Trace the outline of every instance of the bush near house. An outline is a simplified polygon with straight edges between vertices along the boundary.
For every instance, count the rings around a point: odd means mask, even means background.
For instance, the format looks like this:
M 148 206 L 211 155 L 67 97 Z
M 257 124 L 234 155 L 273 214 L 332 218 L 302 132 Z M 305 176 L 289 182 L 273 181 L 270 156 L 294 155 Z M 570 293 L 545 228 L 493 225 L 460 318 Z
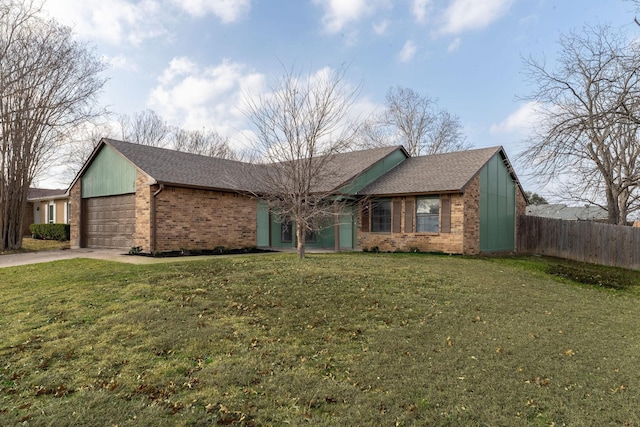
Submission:
M 30 224 L 30 230 L 34 239 L 47 240 L 68 241 L 70 237 L 70 224 Z

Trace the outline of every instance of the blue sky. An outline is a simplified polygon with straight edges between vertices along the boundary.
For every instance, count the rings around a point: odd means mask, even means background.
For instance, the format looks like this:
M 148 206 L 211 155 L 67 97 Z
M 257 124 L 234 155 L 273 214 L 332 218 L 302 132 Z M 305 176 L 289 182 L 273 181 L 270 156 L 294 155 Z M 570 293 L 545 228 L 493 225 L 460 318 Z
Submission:
M 475 147 L 503 145 L 512 161 L 517 165 L 523 139 L 531 125 L 530 105 L 518 98 L 530 91 L 523 74 L 522 56 L 544 57 L 551 64 L 557 52 L 557 42 L 561 34 L 588 24 L 604 23 L 626 28 L 632 36 L 640 30 L 633 23 L 633 4 L 623 0 L 226 0 L 83 0 L 47 0 L 44 7 L 46 12 L 61 22 L 73 27 L 77 37 L 95 46 L 95 53 L 111 65 L 105 74 L 109 79 L 100 101 L 116 114 L 129 114 L 152 108 L 171 124 L 188 128 L 215 129 L 241 146 L 241 133 L 246 124 L 242 111 L 243 93 L 258 94 L 267 91 L 270 82 L 282 74 L 284 67 L 294 66 L 312 73 L 349 64 L 346 80 L 362 87 L 355 109 L 365 115 L 379 108 L 389 87 L 401 85 L 438 100 L 440 106 L 459 116 L 468 139 Z M 517 170 L 525 189 L 545 193 L 545 188 L 530 181 L 523 167 Z

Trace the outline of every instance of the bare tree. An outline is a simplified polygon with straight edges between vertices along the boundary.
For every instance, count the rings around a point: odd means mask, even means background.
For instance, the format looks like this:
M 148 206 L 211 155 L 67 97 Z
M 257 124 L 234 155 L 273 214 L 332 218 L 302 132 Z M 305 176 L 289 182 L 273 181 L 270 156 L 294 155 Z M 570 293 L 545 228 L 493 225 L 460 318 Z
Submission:
M 163 147 L 168 144 L 171 131 L 171 127 L 166 122 L 166 121 L 153 110 L 148 109 L 141 112 L 135 113 L 131 115 L 121 115 L 119 121 L 123 140 L 143 145 L 158 147 Z
M 95 114 L 96 97 L 106 81 L 99 76 L 105 67 L 86 46 L 74 41 L 70 29 L 55 22 L 45 20 L 38 15 L 40 11 L 33 1 L 0 0 L 0 160 L 2 171 L 0 178 L 0 249 L 16 249 L 21 247 L 23 214 L 26 207 L 28 190 L 31 182 L 60 143 L 75 126 Z
M 172 133 L 173 149 L 189 153 L 221 158 L 237 160 L 237 156 L 230 146 L 228 138 L 222 136 L 215 131 L 199 130 L 187 130 L 179 128 L 174 128 Z
M 570 187 L 565 186 L 565 197 L 600 205 L 607 209 L 610 224 L 625 224 L 628 214 L 638 209 L 639 166 L 637 160 L 640 153 L 639 133 L 640 127 L 640 50 L 636 42 L 606 26 L 584 28 L 583 32 L 571 32 L 560 39 L 561 51 L 555 68 L 550 69 L 545 63 L 532 59 L 525 60 L 525 67 L 536 90 L 526 99 L 536 101 L 541 119 L 531 138 L 525 154 L 525 161 L 534 167 L 537 173 L 550 179 L 556 176 L 569 177 Z
M 636 11 L 640 11 L 640 0 L 627 0 L 630 1 L 632 3 L 634 3 L 636 8 Z M 635 17 L 634 18 L 634 22 L 638 25 L 640 26 L 640 21 L 639 21 L 637 16 Z
M 305 258 L 306 231 L 318 231 L 324 222 L 335 214 L 335 190 L 322 185 L 336 172 L 332 167 L 332 160 L 335 155 L 348 149 L 352 142 L 354 130 L 346 121 L 359 89 L 350 87 L 344 80 L 346 67 L 332 72 L 326 69 L 304 76 L 291 70 L 286 70 L 283 76 L 277 80 L 271 88 L 271 93 L 254 98 L 247 97 L 247 117 L 253 126 L 256 156 L 265 164 L 261 169 L 260 179 L 263 187 L 258 196 L 267 203 L 270 209 L 284 221 L 294 222 L 298 257 Z
M 403 144 L 409 153 L 414 156 L 463 150 L 471 147 L 462 131 L 462 126 L 458 117 L 438 107 L 437 102 L 426 96 L 421 95 L 412 89 L 398 86 L 389 89 L 386 95 L 384 111 L 375 115 L 363 124 L 359 137 L 361 145 L 367 147 Z

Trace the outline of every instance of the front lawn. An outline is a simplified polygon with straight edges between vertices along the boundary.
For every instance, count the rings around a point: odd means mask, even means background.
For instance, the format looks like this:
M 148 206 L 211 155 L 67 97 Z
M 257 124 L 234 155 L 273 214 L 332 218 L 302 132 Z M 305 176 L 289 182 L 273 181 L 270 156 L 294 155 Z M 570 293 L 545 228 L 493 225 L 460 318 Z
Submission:
M 68 241 L 45 240 L 35 239 L 28 237 L 24 237 L 22 240 L 22 248 L 18 251 L 12 251 L 0 252 L 0 255 L 19 252 L 47 251 L 52 250 L 70 249 L 70 242 Z
M 638 287 L 613 290 L 596 285 L 577 285 L 564 275 L 550 275 L 544 260 L 535 258 L 481 259 L 413 254 L 313 254 L 301 262 L 292 254 L 226 257 L 185 263 L 134 265 L 79 259 L 0 270 L 0 425 L 56 426 L 61 425 L 104 426 L 316 425 L 545 426 L 640 425 L 640 304 Z M 627 281 L 640 281 L 640 274 L 627 272 Z

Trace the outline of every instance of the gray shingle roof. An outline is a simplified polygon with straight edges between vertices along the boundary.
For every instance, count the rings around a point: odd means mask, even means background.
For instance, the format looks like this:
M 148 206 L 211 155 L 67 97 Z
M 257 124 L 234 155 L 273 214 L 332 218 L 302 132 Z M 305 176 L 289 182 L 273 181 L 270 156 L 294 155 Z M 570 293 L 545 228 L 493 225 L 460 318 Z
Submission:
M 570 220 L 608 220 L 608 214 L 606 210 L 601 207 L 593 205 L 581 206 L 568 206 L 564 204 L 544 204 L 540 205 L 531 205 L 526 207 L 526 215 L 534 216 Z
M 224 189 L 240 191 L 252 190 L 258 185 L 258 181 L 255 177 L 256 173 L 247 173 L 249 168 L 254 168 L 255 166 L 242 162 L 193 154 L 110 139 L 104 138 L 105 142 L 114 148 L 141 170 L 159 183 L 216 189 Z
M 66 189 L 53 189 L 33 188 L 29 189 L 27 200 L 32 200 L 47 199 L 58 198 L 62 198 L 66 197 Z
M 362 190 L 360 194 L 377 195 L 430 193 L 452 192 L 462 191 L 465 186 L 488 161 L 497 153 L 501 151 L 502 147 L 492 147 L 479 149 L 409 158 L 382 177 Z
M 331 155 L 328 163 L 323 171 L 323 175 L 320 179 L 314 186 L 314 192 L 323 193 L 337 190 L 351 182 L 378 162 L 397 150 L 403 150 L 402 146 L 389 146 L 341 153 Z M 326 159 L 323 155 L 322 159 Z
M 114 148 L 141 170 L 159 183 L 217 189 L 259 192 L 264 189 L 261 175 L 274 165 L 258 165 L 237 161 L 198 155 L 104 138 L 103 141 Z M 323 192 L 337 189 L 348 183 L 394 151 L 400 149 L 400 146 L 369 149 L 337 154 L 332 156 L 329 170 L 326 176 L 314 191 Z

